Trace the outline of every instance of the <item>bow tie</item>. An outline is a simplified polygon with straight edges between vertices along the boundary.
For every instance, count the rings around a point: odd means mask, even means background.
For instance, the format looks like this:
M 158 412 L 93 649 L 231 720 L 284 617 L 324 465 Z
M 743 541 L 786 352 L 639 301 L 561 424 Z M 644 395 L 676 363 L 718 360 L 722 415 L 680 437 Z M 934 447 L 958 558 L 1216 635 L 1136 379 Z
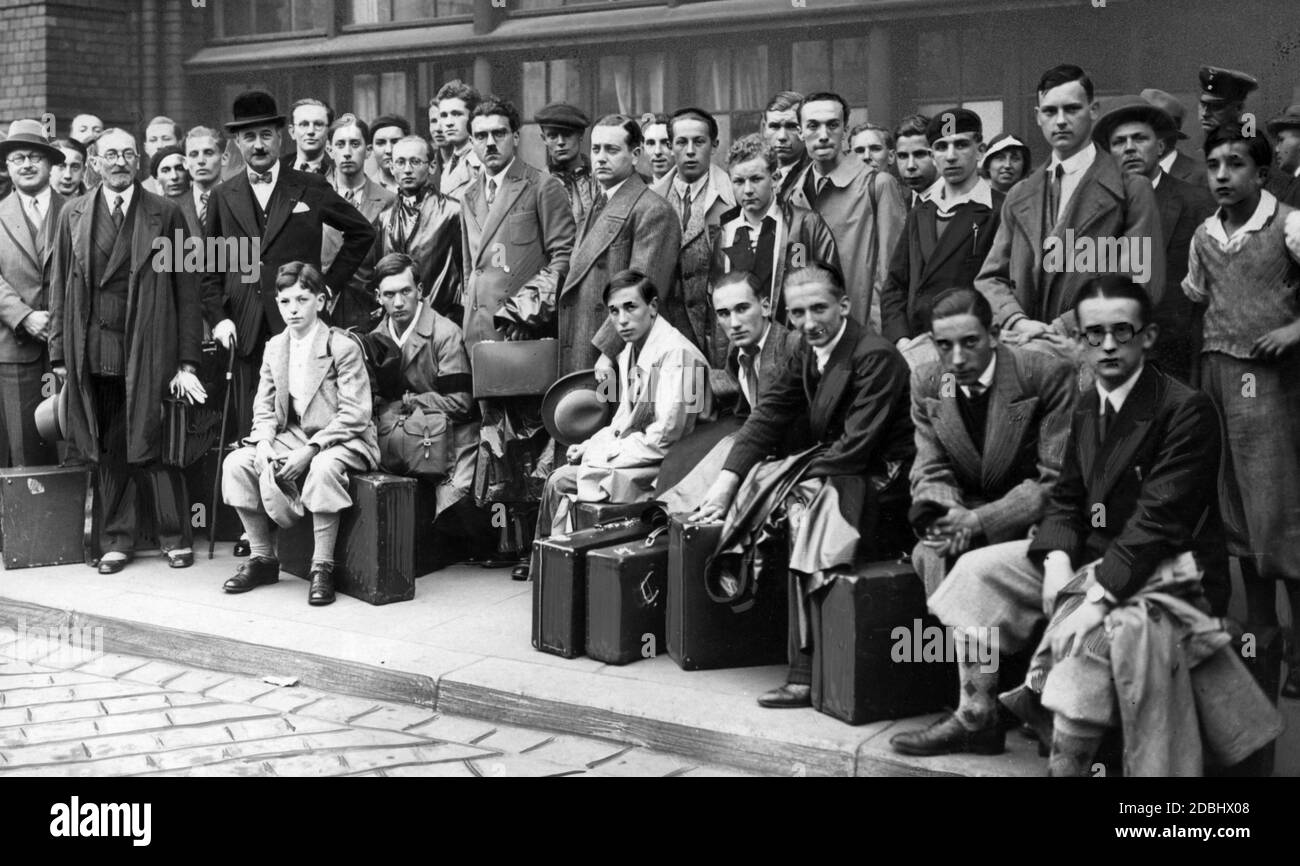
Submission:
M 249 173 L 250 183 L 255 184 L 263 183 L 270 184 L 273 180 L 273 175 L 270 170 L 264 173 L 250 172 Z

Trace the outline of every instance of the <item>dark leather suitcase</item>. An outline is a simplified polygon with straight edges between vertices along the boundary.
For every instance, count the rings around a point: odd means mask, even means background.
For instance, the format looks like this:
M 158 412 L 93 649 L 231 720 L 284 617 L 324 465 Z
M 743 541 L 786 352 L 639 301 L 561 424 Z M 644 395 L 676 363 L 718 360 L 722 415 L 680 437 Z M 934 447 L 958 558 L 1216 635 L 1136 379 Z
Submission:
M 525 396 L 543 396 L 558 378 L 558 341 L 554 339 L 520 341 L 487 341 L 476 343 L 471 352 L 472 387 L 474 399 Z
M 540 651 L 571 658 L 584 654 L 586 641 L 586 599 L 587 555 L 590 551 L 633 540 L 644 539 L 654 528 L 636 518 L 628 518 L 567 535 L 556 535 L 535 543 L 533 557 L 533 577 L 532 645 Z
M 163 401 L 162 463 L 167 466 L 182 468 L 190 466 L 216 446 L 220 431 L 221 408 L 212 406 L 210 401 L 204 404 L 191 404 L 181 399 L 169 398 Z
M 905 718 L 936 711 L 953 704 L 957 693 L 956 664 L 946 656 L 935 662 L 916 658 L 915 647 L 926 645 L 927 628 L 938 627 L 947 647 L 947 632 L 927 611 L 923 583 L 908 562 L 893 561 L 866 565 L 851 578 L 838 578 L 812 597 L 812 625 L 815 635 L 812 684 L 812 706 L 822 712 L 853 725 L 885 719 Z M 900 639 L 909 642 L 900 658 L 910 661 L 895 661 L 894 650 Z M 898 626 L 907 631 L 896 633 Z
M 587 617 L 586 654 L 591 658 L 611 664 L 621 665 L 657 655 L 665 645 L 665 616 L 667 581 L 668 543 L 667 526 L 661 526 L 653 530 L 648 537 L 591 551 L 587 558 Z
M 579 502 L 574 504 L 571 514 L 574 531 L 589 529 L 601 523 L 632 517 L 640 517 L 655 506 L 653 502 L 628 503 L 593 503 Z
M 343 513 L 335 548 L 335 584 L 337 591 L 374 605 L 411 600 L 415 593 L 414 531 L 416 480 L 382 473 L 352 474 L 349 486 L 354 505 Z M 277 534 L 277 553 L 282 571 L 304 578 L 309 578 L 314 539 L 313 522 L 310 513 L 288 529 L 280 529 Z
M 0 468 L 0 523 L 5 541 L 2 557 L 5 568 L 9 569 L 91 562 L 97 558 L 98 523 L 95 517 L 95 486 L 91 467 L 86 465 Z
M 760 588 L 752 604 L 728 605 L 715 602 L 708 596 L 705 585 L 705 564 L 714 552 L 721 535 L 722 522 L 690 526 L 675 516 L 670 520 L 668 587 L 666 617 L 666 641 L 669 654 L 683 670 L 703 670 L 786 663 L 787 585 L 783 561 L 784 542 L 774 547 L 765 558 L 768 564 L 759 578 Z

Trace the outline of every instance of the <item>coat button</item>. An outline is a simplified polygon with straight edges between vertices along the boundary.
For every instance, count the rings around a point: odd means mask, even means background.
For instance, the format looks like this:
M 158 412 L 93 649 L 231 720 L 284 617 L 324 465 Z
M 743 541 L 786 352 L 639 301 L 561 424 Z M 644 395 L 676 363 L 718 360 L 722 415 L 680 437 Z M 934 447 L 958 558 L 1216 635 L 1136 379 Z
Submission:
M 476 276 L 480 276 L 484 273 L 482 268 L 477 268 L 474 273 Z

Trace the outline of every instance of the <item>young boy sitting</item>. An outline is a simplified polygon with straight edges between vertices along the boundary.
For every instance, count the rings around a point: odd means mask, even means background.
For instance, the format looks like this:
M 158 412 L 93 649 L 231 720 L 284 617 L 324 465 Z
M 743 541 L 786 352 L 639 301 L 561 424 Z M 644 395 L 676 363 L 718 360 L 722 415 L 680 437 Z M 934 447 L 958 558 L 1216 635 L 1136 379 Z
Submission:
M 309 604 L 324 605 L 334 602 L 333 565 L 340 513 L 352 504 L 348 489 L 348 473 L 374 470 L 379 457 L 368 373 L 359 347 L 345 335 L 335 333 L 318 318 L 327 298 L 320 271 L 308 264 L 293 261 L 280 267 L 276 279 L 277 305 L 287 329 L 266 342 L 250 433 L 224 463 L 222 487 L 225 501 L 238 510 L 250 543 L 251 558 L 223 587 L 226 592 L 241 593 L 278 580 L 279 564 L 275 557 L 267 509 L 263 503 L 263 475 L 268 463 L 274 464 L 274 479 L 281 488 L 301 485 L 301 507 L 312 514 L 315 538 L 310 577 Z

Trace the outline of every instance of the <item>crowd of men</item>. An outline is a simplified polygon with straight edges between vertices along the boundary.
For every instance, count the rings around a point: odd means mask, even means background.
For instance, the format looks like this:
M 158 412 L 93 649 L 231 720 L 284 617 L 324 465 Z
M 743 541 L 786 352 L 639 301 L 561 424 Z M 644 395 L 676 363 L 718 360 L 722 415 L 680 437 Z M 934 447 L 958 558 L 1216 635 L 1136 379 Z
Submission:
M 436 529 L 447 560 L 473 559 L 528 579 L 530 540 L 570 529 L 573 504 L 662 501 L 691 520 L 727 523 L 706 580 L 717 599 L 780 591 L 790 595 L 788 682 L 758 698 L 763 707 L 809 706 L 814 640 L 810 598 L 862 563 L 910 555 L 936 614 L 966 644 L 958 709 L 931 727 L 895 736 L 895 749 L 916 755 L 1003 750 L 1005 706 L 1033 727 L 1056 775 L 1086 775 L 1106 730 L 1122 727 L 1133 773 L 1200 772 L 1202 740 L 1227 725 L 1255 748 L 1277 735 L 1270 715 L 1244 699 L 1197 723 L 1190 674 L 1170 684 L 1153 673 L 1193 633 L 1205 658 L 1226 643 L 1229 559 L 1244 574 L 1248 629 L 1275 629 L 1277 581 L 1300 611 L 1300 108 L 1290 106 L 1256 131 L 1245 111 L 1253 77 L 1208 66 L 1200 72 L 1201 154 L 1181 147 L 1184 105 L 1156 89 L 1097 103 L 1087 72 L 1069 64 L 1046 71 L 1034 90 L 1048 163 L 1032 168 L 1026 138 L 1007 131 L 986 141 L 980 116 L 964 108 L 849 128 L 849 104 L 834 92 L 774 94 L 758 132 L 721 147 L 717 119 L 702 109 L 591 119 L 578 107 L 556 102 L 537 113 L 548 165 L 530 166 L 519 156 L 523 119 L 511 103 L 449 81 L 430 102 L 425 130 L 394 114 L 365 120 L 303 97 L 284 115 L 266 92 L 241 94 L 227 123 L 186 130 L 159 116 L 138 135 L 81 114 L 65 138 L 49 141 L 38 121 L 16 120 L 0 147 L 14 192 L 0 201 L 0 458 L 9 466 L 56 462 L 31 420 L 49 370 L 67 384 L 67 440 L 97 468 L 104 517 L 99 572 L 117 573 L 133 558 L 138 502 L 151 504 L 163 552 L 175 568 L 193 562 L 183 478 L 160 461 L 160 401 L 206 397 L 196 373 L 205 332 L 234 355 L 232 423 L 242 446 L 225 461 L 222 490 L 246 529 L 235 553 L 251 557 L 224 588 L 239 593 L 279 579 L 271 526 L 310 513 L 315 534 L 309 602 L 329 604 L 340 512 L 351 506 L 347 475 L 381 466 L 396 419 L 440 415 Z M 470 357 L 481 343 L 557 339 L 557 378 L 614 405 L 595 419 L 564 416 L 573 403 L 534 395 L 473 399 Z M 198 274 L 149 267 L 153 241 L 175 235 L 256 243 L 259 272 L 204 266 Z M 979 664 L 989 628 L 999 629 L 1003 654 L 1034 653 L 1021 689 Z M 789 570 L 773 588 L 742 554 L 776 529 L 789 547 Z M 510 515 L 504 530 L 486 520 L 493 505 Z M 1296 664 L 1283 694 L 1300 697 Z

